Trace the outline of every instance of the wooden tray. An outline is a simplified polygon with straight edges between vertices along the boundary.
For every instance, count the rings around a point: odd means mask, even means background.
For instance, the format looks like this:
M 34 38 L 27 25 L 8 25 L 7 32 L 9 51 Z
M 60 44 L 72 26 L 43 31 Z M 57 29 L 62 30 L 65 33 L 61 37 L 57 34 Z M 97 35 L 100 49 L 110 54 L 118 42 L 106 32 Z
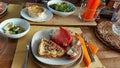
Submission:
M 112 25 L 113 23 L 109 21 L 106 21 L 99 23 L 95 30 L 95 34 L 97 37 L 98 38 L 107 46 L 112 49 L 117 51 L 120 52 L 120 36 L 116 35 L 112 30 Z
M 26 49 L 26 43 L 27 39 L 32 37 L 34 33 L 40 30 L 45 29 L 47 29 L 54 28 L 52 29 L 57 28 L 59 27 L 53 27 L 39 26 L 31 26 L 31 28 L 27 35 L 26 35 L 23 37 L 19 39 L 18 38 L 18 43 L 16 49 L 14 57 L 11 68 L 22 68 L 22 66 L 24 62 L 25 55 Z M 90 64 L 89 68 L 94 68 L 101 67 L 99 68 L 103 67 L 102 63 L 100 61 L 97 57 L 98 56 L 94 56 L 95 58 L 95 62 Z M 33 60 L 34 60 L 32 56 L 31 55 L 30 53 L 28 64 L 28 68 L 40 68 L 36 65 L 37 64 L 32 61 Z M 66 27 L 67 29 L 73 31 L 73 32 L 82 33 L 81 29 L 79 28 Z M 83 61 L 82 62 L 81 64 L 77 64 L 75 68 L 82 68 L 86 67 Z
M 66 17 L 56 16 L 58 15 L 53 15 L 53 18 L 51 20 L 43 22 L 31 22 L 30 20 L 30 24 L 35 25 L 41 25 L 54 26 L 77 26 L 75 27 L 84 26 L 95 26 L 98 24 L 95 22 L 84 22 L 80 21 L 79 17 L 78 19 L 79 8 L 81 7 L 77 7 L 76 12 L 72 15 Z M 40 5 L 42 4 L 35 3 L 26 3 L 26 6 L 35 5 L 35 4 Z M 42 5 L 42 6 L 43 6 L 44 5 Z
M 76 12 L 72 15 L 67 17 L 63 17 L 55 15 L 52 16 L 54 17 L 50 20 L 45 22 L 40 22 L 38 23 L 29 21 L 31 25 L 38 25 L 53 26 L 77 26 L 75 27 L 84 26 L 95 26 L 98 24 L 95 22 L 84 22 L 80 21 L 79 17 L 78 19 L 79 8 L 78 6 Z M 0 19 L 0 22 L 2 22 L 2 21 L 7 19 L 10 18 L 21 18 L 20 12 L 23 8 L 24 4 L 20 5 L 16 4 L 8 4 L 8 10 L 6 15 Z M 26 3 L 26 7 L 27 6 L 35 3 Z

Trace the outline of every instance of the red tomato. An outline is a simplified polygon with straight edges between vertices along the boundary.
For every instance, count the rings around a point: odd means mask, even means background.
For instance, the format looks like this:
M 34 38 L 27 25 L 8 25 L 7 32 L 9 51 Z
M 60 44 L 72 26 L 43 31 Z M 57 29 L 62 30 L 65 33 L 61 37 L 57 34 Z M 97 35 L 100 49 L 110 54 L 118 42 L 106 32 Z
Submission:
M 53 41 L 58 44 L 62 46 L 62 47 L 66 47 L 69 46 L 72 40 L 72 36 L 71 36 L 70 32 L 62 27 L 59 27 L 61 28 L 57 31 L 55 33 L 53 37 Z

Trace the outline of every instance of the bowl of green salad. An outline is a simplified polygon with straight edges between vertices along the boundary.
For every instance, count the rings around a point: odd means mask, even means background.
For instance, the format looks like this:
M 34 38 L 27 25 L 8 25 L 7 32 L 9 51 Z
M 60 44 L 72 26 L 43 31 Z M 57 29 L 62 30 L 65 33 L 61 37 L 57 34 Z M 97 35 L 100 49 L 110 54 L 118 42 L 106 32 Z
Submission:
M 0 28 L 1 33 L 10 38 L 14 38 L 15 39 L 20 38 L 26 35 L 30 29 L 30 25 L 29 22 L 23 19 L 19 18 L 9 18 L 11 19 L 7 19 L 2 22 L 1 21 Z
M 47 6 L 50 11 L 57 15 L 62 16 L 68 16 L 74 14 L 76 9 L 76 6 L 70 2 L 66 1 L 59 0 L 55 1 L 56 0 L 50 0 L 52 1 L 48 1 Z

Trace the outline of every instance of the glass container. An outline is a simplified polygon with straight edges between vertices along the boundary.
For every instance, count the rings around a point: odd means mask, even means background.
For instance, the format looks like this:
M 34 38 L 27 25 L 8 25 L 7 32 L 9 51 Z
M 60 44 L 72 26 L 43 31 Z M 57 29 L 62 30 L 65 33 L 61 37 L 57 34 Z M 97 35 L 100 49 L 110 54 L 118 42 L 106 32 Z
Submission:
M 78 16 L 80 19 L 80 20 L 85 21 L 89 21 L 87 22 L 94 21 L 95 21 L 95 19 L 100 11 L 99 9 L 98 11 L 98 7 L 101 1 L 102 0 L 94 0 L 96 1 L 92 0 L 84 0 L 80 7 L 80 10 Z

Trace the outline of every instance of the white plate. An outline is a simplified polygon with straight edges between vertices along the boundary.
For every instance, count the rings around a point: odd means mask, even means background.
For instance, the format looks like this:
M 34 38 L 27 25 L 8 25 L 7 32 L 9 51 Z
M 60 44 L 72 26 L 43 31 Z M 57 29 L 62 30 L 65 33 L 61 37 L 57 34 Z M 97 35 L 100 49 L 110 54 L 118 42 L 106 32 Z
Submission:
M 50 39 L 52 34 L 53 35 L 54 31 L 53 29 L 41 30 L 35 33 L 33 37 L 31 42 L 31 50 L 32 50 L 33 55 L 39 62 L 45 63 L 45 64 L 49 64 L 49 65 L 66 65 L 66 64 L 69 64 L 75 62 L 76 60 L 78 60 L 79 57 L 81 56 L 81 53 L 82 51 L 80 51 L 80 53 L 79 56 L 76 59 L 73 60 L 68 60 L 68 59 L 67 60 L 65 56 L 59 57 L 58 58 L 44 58 L 44 57 L 41 57 L 37 54 L 37 51 L 40 41 L 41 38 L 45 37 L 45 38 Z M 81 50 L 81 49 L 80 50 Z
M 21 10 L 21 16 L 28 20 L 36 22 L 40 22 L 47 21 L 51 19 L 52 19 L 53 15 L 47 8 L 44 15 L 44 16 L 38 18 L 34 18 L 30 17 L 27 11 L 27 8 L 25 8 Z
M 0 14 L 0 15 L 4 13 L 7 9 L 7 4 L 6 3 L 0 2 L 1 3 L 2 3 L 3 6 L 2 7 L 3 10 Z

